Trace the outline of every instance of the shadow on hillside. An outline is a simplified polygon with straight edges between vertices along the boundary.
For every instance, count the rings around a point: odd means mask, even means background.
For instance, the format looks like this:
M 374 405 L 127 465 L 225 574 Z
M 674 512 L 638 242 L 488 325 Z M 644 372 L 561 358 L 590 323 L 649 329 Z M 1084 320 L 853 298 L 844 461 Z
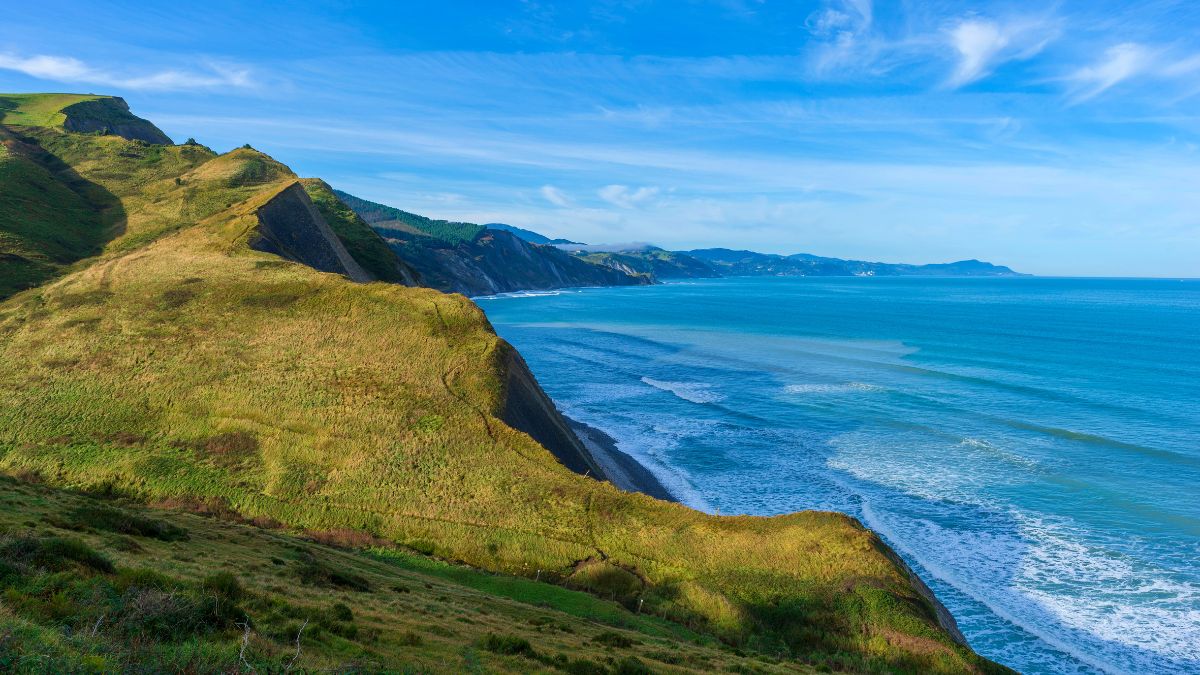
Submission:
M 66 162 L 45 147 L 39 138 L 21 132 L 18 127 L 0 125 L 2 129 L 22 146 L 25 156 L 45 169 L 64 186 L 82 198 L 99 216 L 99 228 L 89 242 L 89 252 L 68 263 L 101 253 L 105 245 L 126 232 L 127 214 L 119 198 L 105 187 L 85 178 Z M 11 108 L 11 101 L 0 98 L 0 111 L 7 105 Z

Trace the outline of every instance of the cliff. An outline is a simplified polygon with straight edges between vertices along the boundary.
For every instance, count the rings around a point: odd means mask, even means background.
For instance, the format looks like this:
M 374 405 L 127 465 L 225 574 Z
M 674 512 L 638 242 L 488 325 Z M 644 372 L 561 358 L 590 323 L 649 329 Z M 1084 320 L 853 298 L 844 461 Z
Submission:
M 609 480 L 603 470 L 575 433 L 549 397 L 545 394 L 520 354 L 506 343 L 501 349 L 503 368 L 506 375 L 503 403 L 500 418 L 511 427 L 527 434 L 552 453 L 564 466 L 581 475 L 589 475 L 601 480 Z
M 133 115 L 124 99 L 117 97 L 101 97 L 94 99 L 80 102 L 61 109 L 65 119 L 63 123 L 64 130 L 81 133 L 109 134 L 132 140 L 139 140 L 151 144 L 172 145 L 171 139 L 154 125 L 148 121 Z
M 342 274 L 355 281 L 364 282 L 373 279 L 351 256 L 316 208 L 300 183 L 294 183 L 277 194 L 257 210 L 259 225 L 249 245 L 252 249 L 277 255 L 285 259 L 300 263 L 321 271 Z
M 493 230 L 478 225 L 430 219 L 352 196 L 338 191 L 341 200 L 349 205 L 384 238 L 400 258 L 413 268 L 420 277 L 422 285 L 444 291 L 476 296 L 524 290 L 537 290 L 585 286 L 639 285 L 652 283 L 649 277 L 588 263 L 553 246 L 530 243 L 508 230 Z

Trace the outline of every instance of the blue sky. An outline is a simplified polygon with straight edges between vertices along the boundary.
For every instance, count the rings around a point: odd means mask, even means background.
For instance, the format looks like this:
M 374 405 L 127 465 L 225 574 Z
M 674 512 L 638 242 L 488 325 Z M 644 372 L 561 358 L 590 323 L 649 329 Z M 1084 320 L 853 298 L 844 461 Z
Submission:
M 722 246 L 889 261 L 928 262 L 981 258 L 1040 274 L 1200 277 L 1200 3 L 1187 1 L 1016 3 L 727 0 L 540 2 L 132 2 L 38 0 L 7 7 L 0 42 L 0 91 L 81 91 L 121 95 L 178 141 L 191 136 L 221 152 L 248 142 L 298 170 L 361 196 L 434 217 L 518 224 L 547 234 L 597 243 L 647 241 L 671 248 Z

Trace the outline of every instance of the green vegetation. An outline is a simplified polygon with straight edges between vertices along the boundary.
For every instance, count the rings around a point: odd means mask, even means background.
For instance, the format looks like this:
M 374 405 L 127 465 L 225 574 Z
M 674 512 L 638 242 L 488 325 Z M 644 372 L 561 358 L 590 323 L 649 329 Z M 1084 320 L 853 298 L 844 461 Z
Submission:
M 103 97 L 92 95 L 60 94 L 0 94 L 0 124 L 6 125 L 32 126 L 53 128 L 62 126 L 66 118 L 63 109 L 81 102 L 99 99 Z
M 474 241 L 486 230 L 482 225 L 433 219 L 361 199 L 340 191 L 335 191 L 336 196 L 361 215 L 365 221 L 380 229 L 396 229 L 408 232 L 414 230 L 450 245 Z
M 805 672 L 799 665 L 736 654 L 709 638 L 691 634 L 689 640 L 662 635 L 657 621 L 579 592 L 442 563 L 411 552 L 387 549 L 387 557 L 332 548 L 295 534 L 229 519 L 113 501 L 0 477 L 0 665 L 3 672 L 183 672 L 279 671 L 344 670 L 406 672 L 463 672 L 472 661 L 488 672 L 619 672 L 624 658 L 635 657 L 665 673 L 705 672 L 739 667 L 763 673 Z M 103 529 L 84 533 L 67 525 L 77 514 L 109 511 L 191 533 L 187 539 L 168 539 L 135 533 L 123 538 Z M 426 571 L 454 567 L 463 578 L 509 580 L 552 590 L 535 601 L 520 602 Z M 305 582 L 311 561 L 366 582 L 357 587 Z M 630 646 L 613 649 L 599 637 L 624 634 Z
M 378 280 L 395 283 L 412 284 L 415 274 L 402 263 L 379 235 L 351 209 L 336 197 L 329 185 L 318 179 L 306 179 L 301 181 L 306 191 L 321 214 L 355 260 Z
M 35 519 L 36 495 L 2 511 L 14 526 L 66 529 L 116 564 L 116 573 L 82 569 L 62 583 L 91 580 L 102 597 L 128 598 L 122 568 L 141 565 L 170 578 L 173 613 L 183 644 L 165 639 L 137 644 L 146 654 L 121 652 L 117 633 L 76 631 L 68 638 L 47 627 L 55 610 L 1 615 L 0 658 L 50 652 L 75 660 L 100 654 L 102 669 L 136 658 L 199 671 L 227 668 L 237 656 L 239 611 L 251 617 L 249 643 L 264 669 L 280 668 L 306 617 L 329 638 L 327 652 L 306 651 L 316 668 L 348 663 L 415 663 L 432 670 L 551 669 L 588 673 L 592 662 L 619 672 L 637 672 L 656 649 L 688 649 L 687 635 L 755 655 L 748 669 L 820 667 L 873 672 L 952 672 L 1001 670 L 951 640 L 877 536 L 840 514 L 807 512 L 772 518 L 710 516 L 571 473 L 538 443 L 500 421 L 513 357 L 476 306 L 460 296 L 384 283 L 359 284 L 249 249 L 260 207 L 298 180 L 287 168 L 253 149 L 215 156 L 199 146 L 150 146 L 136 141 L 42 129 L 31 135 L 40 148 L 112 200 L 99 213 L 111 236 L 100 255 L 75 264 L 65 276 L 0 302 L 0 470 L 62 486 L 280 525 L 373 551 L 369 556 L 294 545 L 285 535 L 237 529 L 214 535 L 193 515 L 150 516 L 176 523 L 188 537 L 145 537 L 143 527 L 101 525 L 135 520 L 73 505 L 52 522 Z M 422 596 L 427 613 L 435 611 L 423 584 L 508 607 L 503 616 L 461 616 L 461 626 L 429 628 L 408 603 Z M 511 611 L 542 612 L 510 598 L 546 602 L 555 613 L 550 624 L 572 626 L 537 638 L 514 628 Z M 213 588 L 233 588 L 227 580 L 201 583 L 218 568 L 242 574 L 240 588 L 268 591 L 212 610 Z M 579 623 L 585 615 L 616 630 L 638 630 L 627 648 L 601 644 Z M 527 640 L 540 660 L 483 649 L 488 632 Z M 81 626 L 97 617 L 80 613 L 88 587 L 62 586 L 64 621 Z M 309 614 L 317 600 L 353 607 L 354 623 Z M 49 582 L 27 564 L 13 587 L 32 598 Z M 640 654 L 579 663 L 555 654 L 586 654 L 601 649 Z M 395 551 L 393 545 L 507 576 L 500 578 Z M 337 235 L 351 244 L 364 222 L 343 217 Z M 124 605 L 100 610 L 123 618 Z M 61 536 L 56 530 L 19 536 Z M 717 667 L 711 656 L 697 671 Z

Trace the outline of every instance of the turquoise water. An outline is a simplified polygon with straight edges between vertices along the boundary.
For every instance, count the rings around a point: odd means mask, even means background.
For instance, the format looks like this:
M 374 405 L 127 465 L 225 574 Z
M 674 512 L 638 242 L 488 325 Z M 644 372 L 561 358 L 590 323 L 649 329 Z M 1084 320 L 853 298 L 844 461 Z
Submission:
M 934 588 L 978 652 L 1025 672 L 1200 673 L 1200 282 L 1171 280 L 831 278 L 742 278 L 698 281 L 639 288 L 588 289 L 479 299 L 498 332 L 521 350 L 544 387 L 566 413 L 610 433 L 687 504 L 710 512 L 768 514 L 815 508 L 849 512 L 883 535 Z

